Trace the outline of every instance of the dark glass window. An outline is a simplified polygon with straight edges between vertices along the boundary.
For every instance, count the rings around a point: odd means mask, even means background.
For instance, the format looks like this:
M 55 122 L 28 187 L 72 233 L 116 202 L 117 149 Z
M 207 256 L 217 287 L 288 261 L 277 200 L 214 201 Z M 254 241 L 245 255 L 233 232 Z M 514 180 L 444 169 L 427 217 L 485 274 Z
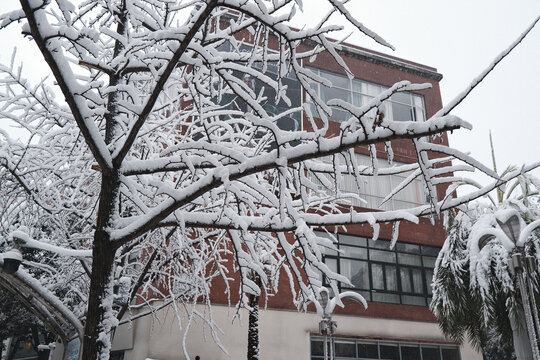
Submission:
M 335 359 L 374 360 L 461 360 L 459 348 L 457 345 L 425 343 L 404 342 L 383 340 L 340 338 L 332 338 L 328 343 L 332 348 Z M 323 346 L 323 337 L 311 337 L 311 360 L 324 359 Z M 329 355 L 331 349 L 329 347 Z
M 379 359 L 378 352 L 378 345 L 376 342 L 372 343 L 368 342 L 358 342 L 357 349 L 358 347 L 358 356 L 359 358 L 370 359 Z
M 339 252 L 327 250 L 325 256 L 325 262 L 329 268 L 348 278 L 353 285 L 343 283 L 339 284 L 341 291 L 352 290 L 357 291 L 365 297 L 367 301 L 394 303 L 410 305 L 427 306 L 431 300 L 432 293 L 431 286 L 436 255 L 440 248 L 430 246 L 402 243 L 397 243 L 394 249 L 390 249 L 390 242 L 385 240 L 372 241 L 364 237 L 338 234 L 334 237 L 338 240 Z M 319 236 L 329 236 L 323 232 L 318 232 Z
M 437 360 L 441 359 L 440 351 L 439 347 L 433 346 L 422 346 L 422 359 L 425 360 Z
M 311 355 L 314 356 L 323 356 L 324 354 L 324 348 L 322 339 L 321 341 L 312 340 L 311 343 Z
M 334 344 L 335 357 L 356 358 L 356 343 L 353 341 L 349 341 L 345 342 L 341 341 L 335 341 Z
M 412 345 L 401 345 L 401 353 L 402 359 L 400 360 L 415 360 L 420 359 L 420 350 L 419 345 L 414 345 L 410 344 Z
M 395 360 L 400 360 L 399 348 L 397 343 L 382 343 L 384 344 L 380 344 L 380 358 L 382 359 Z
M 449 348 L 442 347 L 441 351 L 442 353 L 442 360 L 460 360 L 460 357 L 459 350 L 455 348 L 447 347 Z
M 302 92 L 300 83 L 296 77 L 295 73 L 292 71 L 281 78 L 282 85 L 287 87 L 286 94 L 290 101 L 290 105 L 281 98 L 277 102 L 276 91 L 272 87 L 262 81 L 247 74 L 234 70 L 233 75 L 243 81 L 242 88 L 256 98 L 262 95 L 260 104 L 269 116 L 274 116 L 284 112 L 292 108 L 300 107 L 302 103 Z M 221 105 L 226 109 L 231 110 L 238 110 L 242 112 L 249 112 L 253 110 L 242 98 L 229 89 L 228 93 L 222 93 L 219 98 L 213 98 L 213 101 Z M 297 111 L 286 116 L 276 119 L 276 125 L 281 129 L 287 131 L 296 131 L 301 130 L 301 111 Z M 274 64 L 268 63 L 264 74 L 272 79 L 277 80 L 280 69 Z M 240 52 L 252 52 L 252 46 L 244 44 L 240 46 Z M 223 51 L 229 51 L 231 48 L 231 44 L 225 43 L 219 49 Z M 262 72 L 262 63 L 254 63 L 252 67 Z M 194 121 L 196 126 L 201 126 L 196 118 Z M 291 142 L 293 146 L 299 142 Z M 202 134 L 197 137 L 202 139 Z

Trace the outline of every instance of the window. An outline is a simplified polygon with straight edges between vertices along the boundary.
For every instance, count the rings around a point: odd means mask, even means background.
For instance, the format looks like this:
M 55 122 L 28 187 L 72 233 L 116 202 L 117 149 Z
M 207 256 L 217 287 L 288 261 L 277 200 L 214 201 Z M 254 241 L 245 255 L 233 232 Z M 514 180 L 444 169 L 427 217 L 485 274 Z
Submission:
M 391 341 L 383 340 L 359 339 L 331 338 L 331 345 L 335 360 L 368 360 L 372 359 L 399 360 L 461 360 L 459 347 L 455 345 Z M 324 359 L 324 338 L 320 337 L 311 337 L 311 360 Z
M 360 293 L 367 301 L 426 306 L 431 302 L 431 284 L 436 257 L 440 249 L 436 247 L 398 242 L 393 250 L 389 249 L 390 242 L 386 240 L 368 241 L 368 238 L 341 234 L 337 234 L 339 252 L 329 251 L 324 256 L 325 262 L 332 270 L 346 276 L 353 285 L 339 284 L 341 291 L 351 290 Z M 317 236 L 330 237 L 327 233 L 317 232 Z
M 413 180 L 404 188 L 396 194 L 393 198 L 382 204 L 382 200 L 396 187 L 404 181 L 413 171 L 408 171 L 397 174 L 372 176 L 362 176 L 359 185 L 356 181 L 354 175 L 343 174 L 338 184 L 339 190 L 343 192 L 358 194 L 364 201 L 353 198 L 349 199 L 352 205 L 368 208 L 386 210 L 395 210 L 409 208 L 421 205 L 426 204 L 427 200 L 427 195 L 423 185 L 422 181 L 419 177 Z M 356 161 L 359 166 L 372 166 L 371 157 L 355 153 Z M 390 167 L 386 159 L 378 159 L 378 168 L 382 169 Z M 338 156 L 337 160 L 339 164 L 345 165 L 346 163 L 343 156 Z M 315 183 L 323 185 L 313 174 L 311 177 Z M 405 163 L 393 162 L 393 166 L 398 166 L 405 165 Z M 330 180 L 333 175 L 325 174 L 317 176 L 324 176 Z M 333 160 L 329 157 L 322 160 L 329 163 Z
M 311 68 L 310 70 L 327 79 L 332 83 L 333 87 L 327 87 L 317 83 L 313 83 L 312 87 L 325 102 L 332 99 L 340 99 L 349 102 L 356 106 L 361 106 L 366 104 L 371 99 L 387 89 L 387 87 L 371 83 L 357 79 L 350 79 L 346 76 L 317 69 Z M 393 94 L 389 100 L 385 101 L 387 118 L 396 121 L 425 121 L 425 111 L 423 97 L 416 94 L 404 92 Z M 330 120 L 340 122 L 349 118 L 351 114 L 338 108 L 333 108 Z M 312 106 L 313 113 L 317 114 L 315 107 Z M 373 117 L 375 112 L 368 114 Z
M 394 198 L 381 205 L 382 200 L 396 187 L 409 176 L 412 172 L 404 172 L 404 173 L 389 175 L 367 176 L 363 177 L 361 192 L 360 194 L 367 203 L 361 204 L 357 199 L 353 205 L 385 210 L 392 210 L 408 208 L 424 204 L 426 203 L 426 193 L 420 178 L 416 178 L 408 185 L 394 196 Z M 343 190 L 348 191 L 353 191 L 356 187 L 353 175 L 344 175 Z M 372 166 L 371 157 L 364 155 L 356 154 L 356 160 L 359 165 Z M 389 167 L 387 159 L 378 159 L 378 168 L 381 169 Z M 394 166 L 406 165 L 403 163 L 393 162 Z
M 261 105 L 270 116 L 274 116 L 291 108 L 292 107 L 301 107 L 301 86 L 294 72 L 292 70 L 281 79 L 282 84 L 288 88 L 286 94 L 291 102 L 290 106 L 282 99 L 276 104 L 276 93 L 274 89 L 265 84 L 261 81 L 252 77 L 248 74 L 243 74 L 236 70 L 231 72 L 237 77 L 241 78 L 247 87 L 249 88 L 258 96 L 263 92 L 263 98 Z M 237 96 L 232 91 L 222 95 L 219 103 L 227 109 L 233 109 L 248 112 L 250 109 L 247 103 Z M 275 122 L 279 128 L 286 131 L 296 131 L 301 130 L 301 112 L 299 111 L 280 118 Z M 264 74 L 277 81 L 279 69 L 275 63 L 268 63 Z M 250 53 L 252 50 L 252 46 L 248 44 L 242 44 L 239 49 L 240 52 Z M 218 48 L 222 51 L 232 51 L 230 43 L 225 43 Z M 252 67 L 262 72 L 262 63 L 254 63 Z M 217 102 L 218 98 L 213 100 Z

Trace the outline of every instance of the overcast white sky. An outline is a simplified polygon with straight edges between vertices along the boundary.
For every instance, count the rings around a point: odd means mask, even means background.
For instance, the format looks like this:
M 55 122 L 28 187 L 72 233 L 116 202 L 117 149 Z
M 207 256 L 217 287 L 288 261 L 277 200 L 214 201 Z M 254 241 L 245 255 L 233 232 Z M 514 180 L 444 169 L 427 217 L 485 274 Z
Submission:
M 347 41 L 366 47 L 434 67 L 445 76 L 440 84 L 444 104 L 465 88 L 474 77 L 490 63 L 493 58 L 510 44 L 540 13 L 540 0 L 517 0 L 512 2 L 499 0 L 455 0 L 451 1 L 415 0 L 352 0 L 346 5 L 358 19 L 395 46 L 396 51 L 391 51 L 362 36 L 353 36 Z M 463 151 L 471 151 L 476 158 L 487 164 L 491 163 L 488 134 L 491 128 L 495 145 L 499 170 L 510 164 L 521 164 L 540 160 L 540 59 L 540 25 L 538 25 L 519 47 L 453 112 L 474 125 L 473 131 L 459 131 L 450 136 L 451 145 Z M 0 32 L 0 42 L 3 50 L 0 55 L 0 62 L 5 63 L 9 61 L 12 46 L 18 45 L 24 55 L 25 69 L 31 71 L 30 78 L 38 78 L 46 73 L 40 55 L 28 55 L 29 41 L 20 39 L 15 28 Z M 306 19 L 315 19 L 324 13 L 324 0 L 304 0 Z M 1 13 L 17 7 L 18 0 L 2 0 L 0 6 Z

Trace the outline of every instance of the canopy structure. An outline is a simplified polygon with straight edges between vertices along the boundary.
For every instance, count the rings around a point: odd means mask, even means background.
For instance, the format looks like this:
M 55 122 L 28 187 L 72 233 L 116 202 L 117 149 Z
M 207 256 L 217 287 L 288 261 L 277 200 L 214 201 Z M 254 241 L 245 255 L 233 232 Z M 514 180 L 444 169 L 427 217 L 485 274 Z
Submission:
M 79 320 L 56 296 L 46 289 L 41 286 L 41 284 L 23 269 L 19 269 L 16 273 L 10 275 L 4 272 L 0 271 L 0 285 L 12 293 L 25 306 L 42 321 L 45 326 L 52 332 L 60 337 L 65 344 L 75 336 L 82 337 L 83 325 Z M 3 260 L 0 255 L 0 267 L 3 266 Z

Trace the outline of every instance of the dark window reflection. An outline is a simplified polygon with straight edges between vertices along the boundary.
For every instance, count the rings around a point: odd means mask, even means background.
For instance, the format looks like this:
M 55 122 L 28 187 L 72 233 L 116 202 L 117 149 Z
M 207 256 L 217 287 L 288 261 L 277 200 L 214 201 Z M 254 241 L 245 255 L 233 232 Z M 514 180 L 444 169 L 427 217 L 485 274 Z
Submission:
M 338 342 L 336 341 L 334 345 L 335 352 L 335 356 L 338 357 L 346 357 L 355 358 L 356 356 L 356 347 L 354 342 Z
M 400 358 L 399 353 L 399 349 L 397 344 L 381 344 L 380 347 L 380 357 L 381 359 L 394 360 L 399 360 Z
M 378 359 L 378 347 L 377 343 L 358 343 L 358 356 L 359 358 L 370 359 Z

